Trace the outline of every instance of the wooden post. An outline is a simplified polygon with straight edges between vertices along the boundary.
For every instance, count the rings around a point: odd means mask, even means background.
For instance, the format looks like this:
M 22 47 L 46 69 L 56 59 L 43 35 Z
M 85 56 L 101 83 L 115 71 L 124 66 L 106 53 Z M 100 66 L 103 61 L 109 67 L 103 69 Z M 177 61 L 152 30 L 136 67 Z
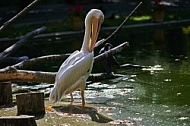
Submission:
M 18 115 L 25 114 L 29 115 L 42 116 L 45 114 L 44 99 L 44 93 L 24 93 L 22 94 L 16 95 L 17 103 L 17 113 Z
M 13 103 L 12 102 L 12 86 L 10 82 L 1 82 L 0 85 L 0 105 L 5 105 Z
M 35 121 L 34 116 L 31 116 L 23 115 L 21 116 L 4 116 L 0 117 L 0 122 L 1 126 L 24 126 L 22 125 L 29 126 L 37 126 L 36 122 Z

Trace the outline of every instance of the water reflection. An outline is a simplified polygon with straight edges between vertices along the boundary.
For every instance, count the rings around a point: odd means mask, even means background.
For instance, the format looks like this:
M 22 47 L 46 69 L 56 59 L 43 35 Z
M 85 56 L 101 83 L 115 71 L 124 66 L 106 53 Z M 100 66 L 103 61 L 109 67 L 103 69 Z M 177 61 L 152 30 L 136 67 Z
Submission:
M 184 40 L 184 35 L 181 28 L 175 28 L 177 29 L 173 29 L 167 30 L 167 35 L 168 47 L 168 51 L 169 55 L 173 56 L 174 58 L 178 58 L 185 57 L 187 54 L 187 41 Z

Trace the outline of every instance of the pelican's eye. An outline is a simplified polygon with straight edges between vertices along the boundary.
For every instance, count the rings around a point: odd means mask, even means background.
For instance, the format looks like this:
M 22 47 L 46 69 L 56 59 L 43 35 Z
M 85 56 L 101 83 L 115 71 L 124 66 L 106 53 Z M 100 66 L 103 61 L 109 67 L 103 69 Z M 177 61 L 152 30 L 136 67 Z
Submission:
M 90 70 L 89 68 L 87 71 L 87 74 Z
M 100 23 L 102 24 L 104 20 L 104 18 L 102 16 L 100 19 Z

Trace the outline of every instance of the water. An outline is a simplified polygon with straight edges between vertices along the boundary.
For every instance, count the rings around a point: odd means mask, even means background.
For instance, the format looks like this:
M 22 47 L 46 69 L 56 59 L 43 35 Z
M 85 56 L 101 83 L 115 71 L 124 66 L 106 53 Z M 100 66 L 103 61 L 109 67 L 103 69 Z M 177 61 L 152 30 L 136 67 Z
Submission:
M 120 74 L 123 76 L 113 79 L 108 79 L 98 82 L 90 83 L 85 90 L 85 95 L 87 104 L 93 106 L 100 112 L 106 113 L 106 114 L 114 119 L 116 124 L 128 124 L 142 126 L 166 126 L 170 125 L 177 126 L 188 126 L 190 123 L 190 102 L 189 98 L 190 94 L 190 66 L 189 62 L 190 50 L 189 46 L 190 38 L 190 34 L 183 34 L 182 30 L 179 27 L 178 29 L 149 31 L 140 31 L 136 33 L 118 32 L 110 41 L 113 45 L 117 45 L 128 40 L 130 44 L 130 48 L 123 50 L 120 54 L 116 55 L 117 60 L 122 64 L 128 63 L 141 65 L 144 66 L 151 66 L 151 68 L 141 69 L 133 68 L 113 69 L 115 74 Z M 26 54 L 30 57 L 34 57 L 42 55 L 41 53 L 46 54 L 69 53 L 80 48 L 82 37 L 78 36 L 79 39 L 65 39 L 47 40 L 33 45 L 32 48 L 26 46 L 27 51 Z M 38 124 L 46 126 L 49 119 L 51 125 L 55 124 L 55 120 L 52 124 L 51 118 L 55 118 L 59 119 L 58 115 L 51 115 L 46 114 L 44 118 L 37 121 Z M 56 71 L 60 63 L 48 64 L 42 64 L 48 67 L 44 70 L 51 71 Z M 94 64 L 93 73 L 101 72 L 99 64 Z M 80 103 L 80 95 L 76 91 L 74 94 L 74 99 Z M 35 53 L 28 53 L 35 49 L 37 49 Z M 99 49 L 95 50 L 96 55 Z M 17 52 L 18 55 L 23 52 Z M 88 125 L 94 125 L 92 122 Z M 53 43 L 53 47 L 49 45 Z M 104 34 L 99 36 L 105 36 Z M 34 89 L 35 87 L 29 87 Z M 91 117 L 85 117 L 89 119 Z M 35 69 L 40 69 L 40 67 Z M 61 121 L 59 121 L 61 125 Z
M 190 117 L 189 115 L 190 111 L 189 107 L 190 103 L 189 97 L 190 93 L 190 79 L 189 52 L 189 48 L 190 36 L 182 34 L 181 29 L 173 29 L 175 30 L 156 31 L 152 31 L 148 34 L 143 32 L 136 35 L 136 33 L 130 33 L 135 36 L 138 41 L 133 42 L 133 39 L 129 41 L 132 48 L 123 52 L 120 56 L 116 56 L 119 61 L 123 63 L 129 63 L 149 66 L 153 67 L 149 69 L 142 69 L 128 68 L 120 70 L 120 69 L 115 70 L 115 73 L 131 76 L 133 78 L 121 78 L 117 80 L 111 80 L 105 83 L 112 87 L 109 91 L 106 89 L 102 89 L 104 93 L 101 93 L 105 96 L 111 98 L 105 101 L 106 105 L 110 106 L 114 108 L 111 112 L 113 117 L 117 119 L 123 120 L 128 119 L 132 120 L 135 125 L 158 126 L 175 125 L 185 126 L 190 124 Z M 154 39 L 154 34 L 160 32 L 160 31 L 164 33 L 162 35 L 158 40 Z
M 188 64 L 188 59 L 183 60 L 185 61 L 169 63 L 168 60 L 163 61 L 163 60 L 157 62 L 155 65 L 159 65 L 164 70 L 149 70 L 145 71 L 139 70 L 135 70 L 131 69 L 130 71 L 126 71 L 125 74 L 136 75 L 134 78 L 127 80 L 123 79 L 119 82 L 115 84 L 115 89 L 121 90 L 118 92 L 113 94 L 113 99 L 107 104 L 116 108 L 113 111 L 115 118 L 120 119 L 130 119 L 135 121 L 137 125 L 164 125 L 162 126 L 169 125 L 189 125 L 190 121 L 189 120 L 189 107 L 190 103 L 189 98 L 189 77 L 187 72 L 188 67 L 182 71 L 179 67 L 183 64 Z M 144 61 L 148 62 L 149 58 Z

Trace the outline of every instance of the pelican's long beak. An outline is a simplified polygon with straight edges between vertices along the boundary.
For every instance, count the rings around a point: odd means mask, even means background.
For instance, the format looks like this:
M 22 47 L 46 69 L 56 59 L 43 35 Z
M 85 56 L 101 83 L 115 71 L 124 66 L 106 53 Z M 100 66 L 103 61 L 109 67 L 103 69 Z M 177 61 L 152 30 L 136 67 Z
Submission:
M 94 50 L 94 47 L 96 43 L 99 33 L 101 26 L 101 24 L 100 19 L 99 19 L 95 17 L 93 17 L 92 20 L 92 30 L 91 37 L 91 41 L 89 45 L 89 50 L 92 51 Z

